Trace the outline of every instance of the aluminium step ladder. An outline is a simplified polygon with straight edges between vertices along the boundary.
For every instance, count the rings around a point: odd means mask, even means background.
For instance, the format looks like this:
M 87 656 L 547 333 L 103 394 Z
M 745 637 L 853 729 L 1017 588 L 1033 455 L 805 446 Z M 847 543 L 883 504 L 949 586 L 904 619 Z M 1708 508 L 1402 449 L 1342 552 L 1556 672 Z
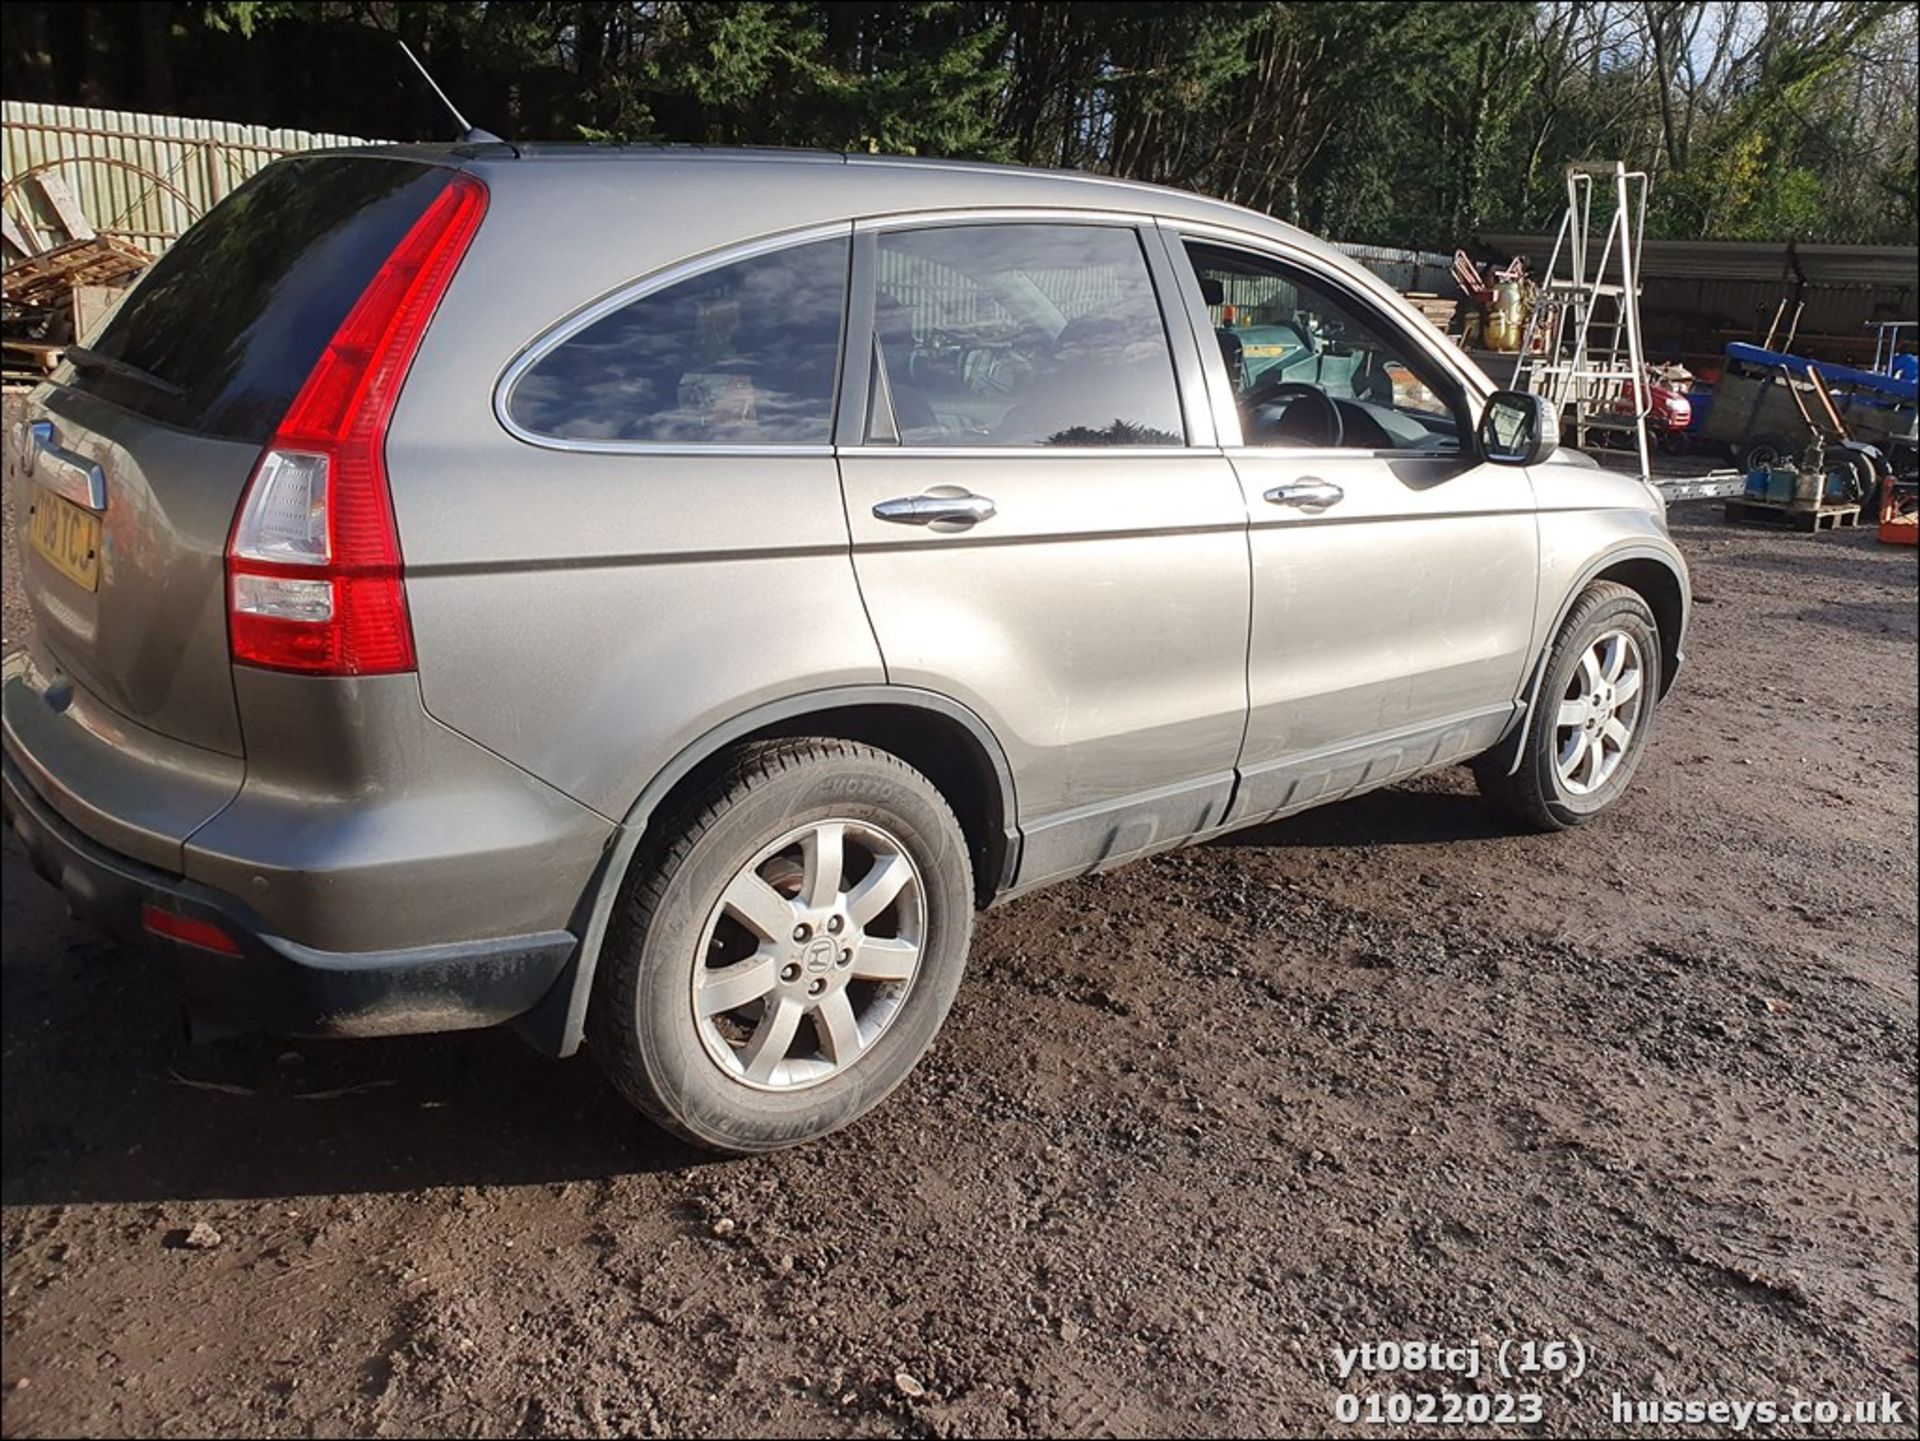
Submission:
M 1582 161 L 1569 165 L 1566 176 L 1567 206 L 1521 344 L 1512 386 L 1546 397 L 1561 415 L 1563 431 L 1572 431 L 1575 446 L 1584 449 L 1595 431 L 1632 434 L 1642 479 L 1651 471 L 1646 423 L 1651 403 L 1639 318 L 1640 268 L 1649 176 L 1617 161 Z

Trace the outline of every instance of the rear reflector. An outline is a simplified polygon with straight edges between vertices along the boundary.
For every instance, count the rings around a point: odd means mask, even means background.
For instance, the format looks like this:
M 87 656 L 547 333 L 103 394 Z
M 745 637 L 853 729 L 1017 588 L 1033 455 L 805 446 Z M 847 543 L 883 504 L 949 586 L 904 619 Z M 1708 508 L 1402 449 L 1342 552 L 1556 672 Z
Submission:
M 212 923 L 171 913 L 152 905 L 142 905 L 141 916 L 143 928 L 150 934 L 221 954 L 237 956 L 242 953 L 238 943 L 217 926 Z
M 258 461 L 230 535 L 227 554 L 230 643 L 234 662 L 274 669 L 338 676 L 398 673 L 416 668 L 402 577 L 402 560 L 384 465 L 386 430 L 407 372 L 434 312 L 485 213 L 488 192 L 476 178 L 456 173 L 380 267 L 322 354 Z

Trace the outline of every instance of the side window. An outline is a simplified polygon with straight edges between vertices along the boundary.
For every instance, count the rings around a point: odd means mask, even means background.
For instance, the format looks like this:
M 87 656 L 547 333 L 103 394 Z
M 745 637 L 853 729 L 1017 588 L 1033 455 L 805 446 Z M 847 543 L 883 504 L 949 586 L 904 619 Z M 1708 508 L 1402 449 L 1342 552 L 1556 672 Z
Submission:
M 1162 316 L 1138 236 L 1130 229 L 1111 226 L 1008 223 L 890 231 L 877 236 L 875 331 L 900 444 L 947 446 L 1176 446 L 1184 444 L 1184 425 Z
M 1393 325 L 1309 275 L 1240 251 L 1189 242 L 1186 248 L 1196 272 L 1241 417 L 1243 437 L 1248 445 L 1449 452 L 1462 449 L 1457 387 Z
M 518 379 L 507 400 L 507 413 L 516 425 L 536 435 L 580 441 L 793 445 L 830 443 L 850 242 L 837 238 L 798 245 L 725 264 L 645 295 L 592 323 L 554 347 Z

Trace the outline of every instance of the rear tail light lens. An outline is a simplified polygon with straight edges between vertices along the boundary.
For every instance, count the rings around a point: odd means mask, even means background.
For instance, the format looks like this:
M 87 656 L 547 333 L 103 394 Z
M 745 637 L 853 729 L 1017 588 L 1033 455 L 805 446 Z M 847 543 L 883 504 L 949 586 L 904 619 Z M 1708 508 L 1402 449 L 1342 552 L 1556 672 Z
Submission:
M 486 210 L 487 192 L 478 179 L 456 173 L 389 256 L 340 326 L 258 461 L 230 536 L 227 553 L 230 643 L 235 663 L 328 676 L 384 674 L 414 670 L 415 658 L 383 453 L 388 422 L 421 339 Z

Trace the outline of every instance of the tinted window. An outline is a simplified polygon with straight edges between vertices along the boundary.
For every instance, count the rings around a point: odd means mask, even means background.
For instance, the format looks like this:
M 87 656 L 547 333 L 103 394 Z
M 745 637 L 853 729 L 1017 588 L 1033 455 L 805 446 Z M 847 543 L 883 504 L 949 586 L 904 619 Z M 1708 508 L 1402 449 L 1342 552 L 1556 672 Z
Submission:
M 507 409 L 514 423 L 535 434 L 582 441 L 755 444 L 830 444 L 849 242 L 835 239 L 800 245 L 727 264 L 636 299 L 559 344 L 516 381 Z
M 901 443 L 928 445 L 1181 445 L 1185 434 L 1166 334 L 1144 254 L 1133 230 L 1108 226 L 1005 224 L 886 232 L 879 237 L 875 323 Z
M 191 430 L 253 442 L 265 442 L 365 285 L 449 179 L 445 169 L 398 161 L 338 157 L 293 159 L 268 166 L 190 229 L 144 276 L 90 348 L 139 367 L 185 392 L 178 395 L 107 368 L 64 366 L 58 379 L 152 418 Z
M 1392 324 L 1310 276 L 1244 252 L 1189 243 L 1189 249 L 1241 414 L 1243 437 L 1248 445 L 1449 451 L 1461 448 L 1453 384 Z

